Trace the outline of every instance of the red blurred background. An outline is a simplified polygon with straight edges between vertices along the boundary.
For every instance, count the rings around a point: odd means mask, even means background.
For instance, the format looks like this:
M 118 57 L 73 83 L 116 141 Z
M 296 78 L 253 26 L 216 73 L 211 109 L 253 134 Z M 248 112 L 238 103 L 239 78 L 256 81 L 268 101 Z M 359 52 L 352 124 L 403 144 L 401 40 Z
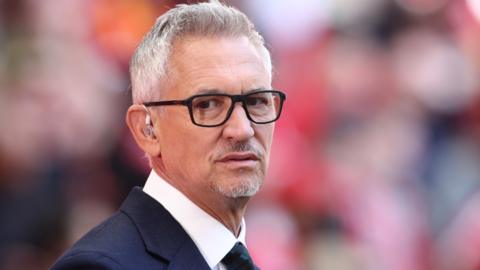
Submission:
M 362 1 L 308 0 L 233 0 L 227 2 L 248 14 L 266 39 L 275 63 L 274 87 L 286 92 L 288 97 L 282 117 L 277 124 L 269 176 L 261 193 L 252 200 L 247 215 L 247 243 L 256 262 L 263 270 L 321 269 L 412 270 L 446 269 L 467 270 L 480 269 L 480 49 L 480 0 L 366 0 Z M 128 61 L 137 44 L 159 15 L 181 1 L 139 0 L 1 0 L 0 8 L 0 269 L 45 269 L 76 239 L 115 210 L 133 185 L 143 185 L 148 172 L 147 163 L 132 140 L 124 123 L 124 114 L 131 101 L 128 85 Z

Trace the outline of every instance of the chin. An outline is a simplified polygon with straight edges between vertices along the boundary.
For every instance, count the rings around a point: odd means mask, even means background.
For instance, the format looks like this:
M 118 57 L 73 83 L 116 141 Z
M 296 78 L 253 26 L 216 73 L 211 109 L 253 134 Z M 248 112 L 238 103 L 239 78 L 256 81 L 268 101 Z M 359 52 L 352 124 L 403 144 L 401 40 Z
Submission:
M 212 188 L 217 192 L 226 197 L 231 198 L 240 198 L 251 197 L 255 195 L 259 191 L 263 181 L 259 180 L 258 178 L 253 181 L 247 181 L 243 183 L 239 184 L 240 183 L 235 183 L 232 185 L 227 186 L 220 183 L 214 184 Z

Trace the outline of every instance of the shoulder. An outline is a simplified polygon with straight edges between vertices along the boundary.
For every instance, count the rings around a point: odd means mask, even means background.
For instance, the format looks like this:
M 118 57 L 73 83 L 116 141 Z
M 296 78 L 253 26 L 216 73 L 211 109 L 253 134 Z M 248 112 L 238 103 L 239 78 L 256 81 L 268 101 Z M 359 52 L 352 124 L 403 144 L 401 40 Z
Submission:
M 113 258 L 106 254 L 97 251 L 77 250 L 79 251 L 69 253 L 64 255 L 50 270 L 87 270 L 85 269 L 94 270 L 123 270 L 124 268 Z
M 102 223 L 90 231 L 77 242 L 64 254 L 59 259 L 51 269 L 56 270 L 105 269 L 125 270 L 130 269 L 147 269 L 156 264 L 157 268 L 162 264 L 150 256 L 145 249 L 143 240 L 134 223 L 125 213 L 119 211 Z

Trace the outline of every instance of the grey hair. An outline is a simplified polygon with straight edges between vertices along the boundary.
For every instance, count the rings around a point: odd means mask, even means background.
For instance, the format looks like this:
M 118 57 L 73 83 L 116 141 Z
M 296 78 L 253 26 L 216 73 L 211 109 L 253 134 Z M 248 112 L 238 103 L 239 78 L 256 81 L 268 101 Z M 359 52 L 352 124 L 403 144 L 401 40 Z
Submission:
M 259 51 L 263 58 L 265 66 L 271 77 L 272 71 L 272 66 L 270 53 L 266 47 L 263 37 L 257 31 L 252 23 L 245 14 L 234 8 L 223 4 L 218 1 L 210 0 L 210 2 L 199 3 L 190 5 L 184 4 L 180 4 L 160 16 L 152 28 L 145 36 L 133 55 L 130 64 L 130 75 L 132 90 L 133 103 L 139 103 L 147 101 L 152 98 L 158 98 L 158 91 L 153 91 L 154 86 L 163 78 L 167 75 L 167 66 L 171 50 L 175 41 L 182 37 L 189 36 L 222 37 L 233 37 L 246 36 L 250 41 Z

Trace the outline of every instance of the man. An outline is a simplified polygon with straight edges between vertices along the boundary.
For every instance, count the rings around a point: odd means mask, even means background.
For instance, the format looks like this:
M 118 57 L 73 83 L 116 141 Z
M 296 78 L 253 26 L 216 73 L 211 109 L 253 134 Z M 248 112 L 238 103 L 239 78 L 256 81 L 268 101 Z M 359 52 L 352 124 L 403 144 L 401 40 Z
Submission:
M 274 128 L 273 122 L 279 118 L 285 95 L 271 88 L 272 77 L 270 56 L 262 38 L 245 15 L 234 8 L 213 1 L 190 5 L 179 5 L 161 16 L 136 50 L 130 68 L 134 104 L 127 111 L 126 122 L 139 147 L 147 154 L 152 170 L 143 190 L 135 187 L 117 213 L 87 234 L 59 259 L 51 269 L 255 269 L 245 245 L 245 224 L 243 218 L 248 200 L 258 191 L 265 177 Z

